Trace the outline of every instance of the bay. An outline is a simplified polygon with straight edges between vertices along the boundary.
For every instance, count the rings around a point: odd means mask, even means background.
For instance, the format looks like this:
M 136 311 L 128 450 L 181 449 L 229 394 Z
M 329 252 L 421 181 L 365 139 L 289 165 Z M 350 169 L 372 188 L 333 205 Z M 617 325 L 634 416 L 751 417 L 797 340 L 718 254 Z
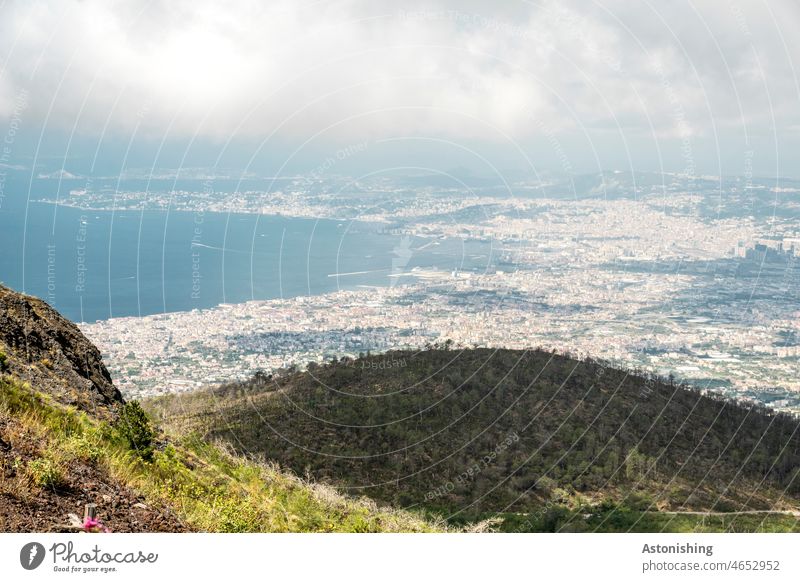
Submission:
M 207 308 L 226 303 L 321 294 L 343 289 L 401 284 L 415 280 L 415 269 L 484 271 L 494 262 L 490 242 L 426 239 L 383 230 L 382 225 L 340 220 L 295 218 L 269 215 L 163 211 L 101 211 L 64 207 L 42 202 L 4 205 L 0 210 L 0 281 L 8 286 L 42 298 L 75 322 Z

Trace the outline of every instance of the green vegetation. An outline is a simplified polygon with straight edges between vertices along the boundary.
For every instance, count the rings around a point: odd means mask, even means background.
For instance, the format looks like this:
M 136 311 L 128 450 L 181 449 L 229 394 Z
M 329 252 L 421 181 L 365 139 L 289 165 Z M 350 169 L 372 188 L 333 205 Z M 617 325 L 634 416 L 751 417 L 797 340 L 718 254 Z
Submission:
M 667 532 L 678 533 L 717 533 L 721 532 L 740 533 L 773 533 L 800 532 L 800 522 L 797 517 L 777 513 L 771 514 L 714 514 L 705 516 L 693 514 L 673 514 L 655 511 L 643 511 L 621 506 L 612 505 L 608 506 L 587 508 L 582 514 L 562 507 L 555 507 L 541 513 L 525 514 L 502 514 L 503 520 L 500 532 L 603 532 L 608 533 L 632 531 L 651 533 Z
M 427 520 L 411 512 L 378 508 L 372 501 L 343 496 L 327 486 L 309 483 L 274 466 L 250 461 L 214 444 L 193 439 L 156 439 L 157 432 L 137 402 L 129 404 L 122 409 L 118 422 L 111 423 L 95 419 L 86 413 L 62 404 L 8 377 L 0 379 L 0 428 L 6 427 L 5 436 L 11 440 L 33 435 L 39 446 L 37 457 L 28 462 L 24 472 L 34 487 L 55 489 L 60 486 L 71 466 L 79 462 L 89 462 L 100 468 L 115 482 L 143 494 L 150 504 L 168 506 L 192 529 L 221 532 L 287 532 L 328 531 L 337 532 L 446 531 L 444 523 Z M 18 482 L 7 480 L 0 469 L 0 494 L 22 497 L 27 494 Z M 8 434 L 12 425 L 14 434 Z
M 101 434 L 97 431 L 86 431 L 77 434 L 73 434 L 65 438 L 59 447 L 64 453 L 67 458 L 93 463 L 97 462 L 102 457 L 103 451 L 103 439 Z
M 34 484 L 40 487 L 45 487 L 54 489 L 63 485 L 65 479 L 63 469 L 53 458 L 41 457 L 30 461 L 27 465 L 27 470 L 30 477 Z
M 150 461 L 153 457 L 153 446 L 155 439 L 155 433 L 148 418 L 138 401 L 131 401 L 124 404 L 120 412 L 119 418 L 116 423 L 116 427 L 121 436 L 123 436 L 128 443 L 131 449 L 135 451 L 141 458 Z
M 223 442 L 238 452 L 278 462 L 292 470 L 339 487 L 360 491 L 385 504 L 420 509 L 459 525 L 499 515 L 505 519 L 500 529 L 511 531 L 661 531 L 792 530 L 798 519 L 789 513 L 800 507 L 800 432 L 797 419 L 757 406 L 747 406 L 699 392 L 670 380 L 615 368 L 594 360 L 581 361 L 551 352 L 479 349 L 456 350 L 445 347 L 418 352 L 399 352 L 341 360 L 313 368 L 313 373 L 288 372 L 274 377 L 263 376 L 201 392 L 162 397 L 143 403 L 169 434 L 210 442 Z M 402 368 L 379 365 L 388 359 L 407 363 Z

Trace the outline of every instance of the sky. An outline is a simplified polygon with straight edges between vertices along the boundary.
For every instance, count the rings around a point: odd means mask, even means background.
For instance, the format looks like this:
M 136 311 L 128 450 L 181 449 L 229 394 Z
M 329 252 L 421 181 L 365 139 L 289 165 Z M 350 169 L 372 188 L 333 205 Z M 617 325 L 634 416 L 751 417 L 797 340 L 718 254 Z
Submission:
M 200 0 L 122 2 L 117 0 L 7 1 L 0 6 L 0 140 L 5 136 L 0 165 L 32 172 L 116 173 L 134 168 L 228 168 L 263 175 L 326 171 L 356 176 L 385 171 L 461 171 L 487 176 L 627 170 L 676 172 L 698 175 L 800 176 L 800 39 L 794 30 L 800 21 L 800 5 L 792 0 L 621 1 L 429 1 L 425 2 L 272 0 L 228 3 Z

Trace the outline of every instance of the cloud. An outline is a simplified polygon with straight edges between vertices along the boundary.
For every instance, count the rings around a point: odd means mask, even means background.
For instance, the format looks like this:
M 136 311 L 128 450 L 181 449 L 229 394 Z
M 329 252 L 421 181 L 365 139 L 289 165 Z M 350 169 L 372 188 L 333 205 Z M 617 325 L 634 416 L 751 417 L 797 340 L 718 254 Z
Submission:
M 765 3 L 719 0 L 694 4 L 687 2 L 509 2 L 499 9 L 478 1 L 404 3 L 371 1 L 317 2 L 290 1 L 221 3 L 208 0 L 183 0 L 137 3 L 103 0 L 51 2 L 21 1 L 5 3 L 0 11 L 0 117 L 13 114 L 15 94 L 28 90 L 27 115 L 56 128 L 94 135 L 104 131 L 187 137 L 278 136 L 296 141 L 346 137 L 354 139 L 423 134 L 455 139 L 519 139 L 545 132 L 651 132 L 666 138 L 707 135 L 730 126 L 760 132 L 766 127 L 789 128 L 798 126 L 798 88 L 794 62 L 800 53 L 791 25 L 800 15 L 792 0 Z

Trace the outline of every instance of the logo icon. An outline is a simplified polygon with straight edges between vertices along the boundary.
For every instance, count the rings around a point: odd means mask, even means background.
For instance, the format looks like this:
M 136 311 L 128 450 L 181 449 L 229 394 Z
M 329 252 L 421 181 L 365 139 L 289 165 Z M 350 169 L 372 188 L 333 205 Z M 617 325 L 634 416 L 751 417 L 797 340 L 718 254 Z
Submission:
M 43 545 L 37 542 L 30 542 L 23 546 L 20 552 L 20 562 L 23 568 L 27 570 L 33 570 L 40 566 L 45 557 L 45 549 Z

